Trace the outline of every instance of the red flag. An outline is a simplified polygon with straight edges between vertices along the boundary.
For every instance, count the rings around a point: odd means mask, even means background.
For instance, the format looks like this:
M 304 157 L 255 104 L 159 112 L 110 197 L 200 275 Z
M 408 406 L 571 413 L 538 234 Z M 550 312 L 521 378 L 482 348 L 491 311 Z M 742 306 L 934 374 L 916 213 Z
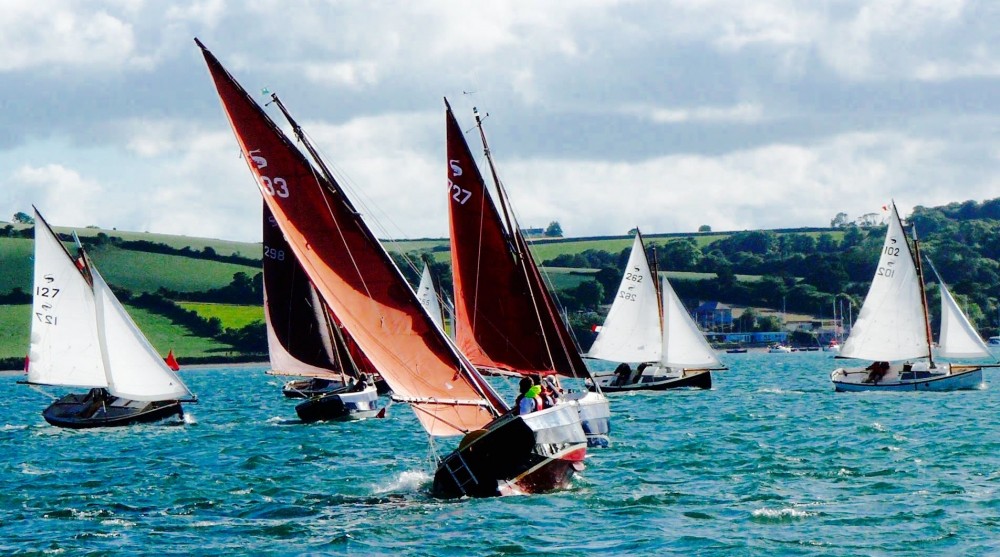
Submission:
M 599 325 L 595 324 L 593 324 L 591 330 L 593 332 L 599 332 L 601 331 L 603 327 Z
M 175 371 L 179 371 L 180 367 L 171 349 L 168 353 L 167 357 L 165 359 L 166 364 L 171 370 Z

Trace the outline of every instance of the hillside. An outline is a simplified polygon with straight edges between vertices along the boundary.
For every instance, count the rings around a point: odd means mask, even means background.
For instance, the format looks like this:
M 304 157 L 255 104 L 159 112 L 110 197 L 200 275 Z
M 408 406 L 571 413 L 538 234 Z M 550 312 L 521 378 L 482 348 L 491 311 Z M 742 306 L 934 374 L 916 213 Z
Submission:
M 137 232 L 85 228 L 76 230 L 98 267 L 130 308 L 135 319 L 162 353 L 172 348 L 183 362 L 264 358 L 260 279 L 260 244 Z M 689 308 L 704 300 L 718 300 L 735 306 L 756 308 L 751 320 L 738 326 L 777 327 L 781 324 L 774 312 L 782 310 L 829 320 L 834 305 L 848 304 L 857 312 L 875 267 L 872 255 L 881 244 L 884 228 L 877 225 L 864 227 L 848 223 L 834 228 L 820 228 L 643 235 L 648 250 Z M 923 247 L 983 334 L 997 334 L 1000 285 L 1000 239 L 995 231 L 1000 223 L 1000 199 L 980 203 L 971 201 L 934 208 L 916 207 L 910 218 L 921 233 Z M 581 345 L 589 346 L 591 325 L 600 323 L 620 280 L 632 236 L 617 236 L 531 240 L 531 250 L 568 314 Z M 27 346 L 28 297 L 31 283 L 32 226 L 0 223 L 0 358 L 9 364 L 22 358 Z M 430 263 L 432 272 L 447 292 L 451 283 L 448 239 L 422 239 L 385 243 L 413 284 L 424 261 Z M 71 229 L 57 228 L 67 241 Z M 936 294 L 929 290 L 932 306 Z

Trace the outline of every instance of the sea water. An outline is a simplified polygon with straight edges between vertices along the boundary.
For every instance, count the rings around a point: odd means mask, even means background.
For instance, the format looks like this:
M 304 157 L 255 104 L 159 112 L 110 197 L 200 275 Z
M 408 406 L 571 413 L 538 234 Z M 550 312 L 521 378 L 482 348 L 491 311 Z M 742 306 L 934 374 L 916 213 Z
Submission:
M 387 418 L 360 422 L 303 424 L 295 420 L 294 401 L 281 397 L 282 378 L 265 375 L 263 367 L 186 370 L 181 375 L 200 400 L 186 407 L 185 422 L 77 432 L 48 426 L 39 414 L 49 401 L 8 374 L 0 378 L 6 401 L 0 408 L 0 554 L 509 555 L 985 555 L 1000 554 L 1000 379 L 989 369 L 986 389 L 951 393 L 835 394 L 828 375 L 837 362 L 822 352 L 782 354 L 722 354 L 731 370 L 715 373 L 713 390 L 611 395 L 613 447 L 588 451 L 587 466 L 567 490 L 549 494 L 485 499 L 436 500 L 428 495 L 433 472 L 429 442 L 406 405 L 391 405 Z M 502 381 L 498 386 L 507 394 L 514 388 Z

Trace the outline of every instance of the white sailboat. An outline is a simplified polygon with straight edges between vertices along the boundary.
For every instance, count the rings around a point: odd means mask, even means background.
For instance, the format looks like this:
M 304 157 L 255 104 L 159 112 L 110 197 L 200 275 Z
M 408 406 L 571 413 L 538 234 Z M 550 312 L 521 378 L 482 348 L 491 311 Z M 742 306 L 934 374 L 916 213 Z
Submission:
M 711 371 L 725 369 L 665 277 L 659 286 L 646 254 L 641 237 L 638 230 L 620 287 L 606 319 L 588 353 L 588 357 L 621 362 L 615 373 L 596 376 L 595 380 L 603 391 L 612 392 L 639 390 L 663 390 L 682 387 L 711 388 Z M 639 363 L 635 369 L 631 369 L 630 363 Z
M 982 383 L 982 368 L 987 366 L 935 362 L 918 241 L 914 240 L 912 249 L 907 241 L 901 220 L 893 203 L 887 232 L 875 275 L 857 320 L 841 349 L 840 358 L 852 358 L 876 361 L 867 367 L 839 368 L 832 372 L 831 378 L 837 391 L 897 391 L 928 390 L 941 391 L 978 388 Z M 991 357 L 990 352 L 957 304 L 944 283 L 939 279 L 942 304 L 942 320 L 938 353 L 941 357 L 978 359 Z
M 26 367 L 28 384 L 90 388 L 88 393 L 67 395 L 57 400 L 43 412 L 43 417 L 52 425 L 73 428 L 107 427 L 155 421 L 174 415 L 182 416 L 181 400 L 193 397 L 187 387 L 167 365 L 134 323 L 82 248 L 78 245 L 79 257 L 72 257 L 35 208 L 34 283 L 30 349 Z

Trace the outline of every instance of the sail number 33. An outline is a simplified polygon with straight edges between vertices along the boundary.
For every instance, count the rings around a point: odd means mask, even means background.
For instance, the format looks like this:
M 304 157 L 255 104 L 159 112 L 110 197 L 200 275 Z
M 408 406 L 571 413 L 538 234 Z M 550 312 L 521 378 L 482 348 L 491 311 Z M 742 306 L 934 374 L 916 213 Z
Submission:
M 290 194 L 287 183 L 284 178 L 278 177 L 271 177 L 263 175 L 260 171 L 268 165 L 267 159 L 260 154 L 260 149 L 253 149 L 248 152 L 248 157 L 257 168 L 261 186 L 265 193 L 270 196 L 275 196 L 283 198 L 288 198 Z

